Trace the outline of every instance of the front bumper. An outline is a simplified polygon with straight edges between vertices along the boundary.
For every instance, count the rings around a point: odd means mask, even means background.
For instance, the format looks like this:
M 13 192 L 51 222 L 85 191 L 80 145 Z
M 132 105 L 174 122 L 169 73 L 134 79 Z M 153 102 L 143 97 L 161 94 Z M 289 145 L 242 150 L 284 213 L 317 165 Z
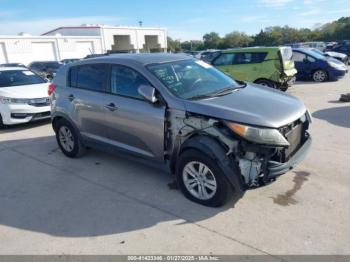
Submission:
M 50 118 L 51 112 L 50 114 L 51 109 L 49 105 L 47 106 L 42 106 L 38 107 L 27 104 L 0 104 L 0 111 L 2 118 L 3 124 L 8 125 L 12 125 L 26 123 L 34 121 L 37 121 Z
M 269 161 L 267 164 L 268 176 L 269 180 L 271 177 L 271 179 L 281 175 L 291 170 L 305 158 L 308 152 L 311 147 L 312 141 L 311 136 L 309 136 L 302 146 L 299 149 L 287 162 L 283 163 L 273 161 Z
M 348 69 L 344 70 L 333 69 L 329 69 L 328 72 L 329 76 L 329 80 L 331 80 L 331 81 L 340 79 L 344 77 L 347 72 L 348 74 Z

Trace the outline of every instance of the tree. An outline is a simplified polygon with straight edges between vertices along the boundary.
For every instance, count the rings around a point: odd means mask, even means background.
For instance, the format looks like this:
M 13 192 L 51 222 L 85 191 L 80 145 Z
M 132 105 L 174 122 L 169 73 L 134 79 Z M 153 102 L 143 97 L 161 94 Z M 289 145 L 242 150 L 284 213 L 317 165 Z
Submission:
M 244 47 L 248 46 L 254 41 L 253 38 L 245 34 L 240 32 L 235 31 L 228 34 L 226 34 L 220 46 L 222 48 L 227 48 Z
M 167 37 L 167 39 L 168 47 L 169 51 L 174 52 L 179 52 L 181 49 L 181 42 L 178 40 L 174 40 L 170 37 Z
M 204 47 L 207 49 L 217 49 L 221 41 L 221 39 L 218 33 L 214 32 L 210 32 L 212 33 L 208 33 L 203 36 Z

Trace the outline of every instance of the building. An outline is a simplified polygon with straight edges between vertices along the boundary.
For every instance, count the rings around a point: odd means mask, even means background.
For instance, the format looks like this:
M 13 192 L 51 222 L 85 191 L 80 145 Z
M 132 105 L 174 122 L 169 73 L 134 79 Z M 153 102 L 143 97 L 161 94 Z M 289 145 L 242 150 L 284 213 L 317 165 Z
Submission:
M 95 25 L 84 25 L 76 27 L 60 27 L 47 32 L 40 36 L 33 36 L 26 34 L 22 34 L 15 36 L 0 36 L 0 63 L 16 62 L 26 64 L 28 64 L 33 61 L 39 61 L 60 60 L 70 58 L 82 58 L 90 54 L 100 54 L 108 52 L 112 53 L 117 52 L 161 52 L 167 50 L 167 30 L 163 28 L 129 27 L 117 26 Z

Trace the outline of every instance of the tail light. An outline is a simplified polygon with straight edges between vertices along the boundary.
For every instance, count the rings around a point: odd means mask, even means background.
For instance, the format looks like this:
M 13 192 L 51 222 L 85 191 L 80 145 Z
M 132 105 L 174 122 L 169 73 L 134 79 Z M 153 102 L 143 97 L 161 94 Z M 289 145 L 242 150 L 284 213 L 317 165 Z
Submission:
M 55 90 L 55 85 L 54 84 L 50 84 L 48 88 L 48 95 L 50 96 Z

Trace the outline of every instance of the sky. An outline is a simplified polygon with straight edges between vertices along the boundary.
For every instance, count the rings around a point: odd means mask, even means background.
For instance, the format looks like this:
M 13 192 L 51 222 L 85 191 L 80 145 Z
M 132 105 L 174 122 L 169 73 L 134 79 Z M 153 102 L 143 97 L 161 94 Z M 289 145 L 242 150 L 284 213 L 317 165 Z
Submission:
M 0 0 L 0 35 L 13 35 L 22 32 L 38 35 L 60 26 L 78 26 L 82 24 L 97 24 L 137 26 L 139 20 L 143 21 L 143 27 L 164 27 L 168 29 L 168 36 L 182 41 L 201 39 L 205 33 L 213 31 L 217 32 L 222 36 L 233 31 L 239 31 L 254 35 L 266 27 L 276 25 L 300 28 L 312 28 L 337 19 L 343 16 L 350 16 L 350 0 L 174 0 L 170 1 L 164 0 L 98 0 L 70 0 L 48 1 L 44 2 L 32 0 Z

